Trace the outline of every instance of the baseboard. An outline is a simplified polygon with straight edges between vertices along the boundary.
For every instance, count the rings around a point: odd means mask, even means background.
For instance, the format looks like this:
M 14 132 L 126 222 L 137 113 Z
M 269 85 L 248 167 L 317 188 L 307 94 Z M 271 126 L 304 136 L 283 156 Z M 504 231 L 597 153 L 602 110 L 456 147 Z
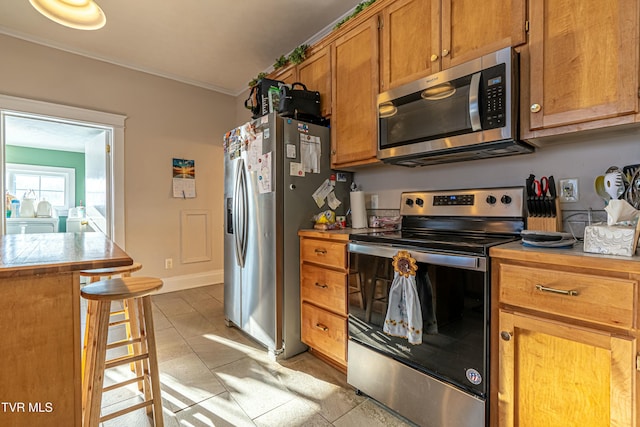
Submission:
M 223 283 L 224 279 L 224 270 L 215 270 L 206 272 L 180 276 L 175 276 L 166 278 L 162 278 L 164 285 L 157 293 L 166 293 L 219 283 Z

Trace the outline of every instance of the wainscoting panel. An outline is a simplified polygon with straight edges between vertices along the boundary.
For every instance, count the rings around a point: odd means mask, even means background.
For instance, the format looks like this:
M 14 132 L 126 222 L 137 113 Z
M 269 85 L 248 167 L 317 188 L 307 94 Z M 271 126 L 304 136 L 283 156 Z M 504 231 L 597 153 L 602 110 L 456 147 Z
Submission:
M 211 242 L 212 236 L 210 210 L 185 210 L 181 212 L 181 228 L 180 232 L 181 240 L 180 254 L 182 263 L 189 263 L 206 262 L 211 260 Z

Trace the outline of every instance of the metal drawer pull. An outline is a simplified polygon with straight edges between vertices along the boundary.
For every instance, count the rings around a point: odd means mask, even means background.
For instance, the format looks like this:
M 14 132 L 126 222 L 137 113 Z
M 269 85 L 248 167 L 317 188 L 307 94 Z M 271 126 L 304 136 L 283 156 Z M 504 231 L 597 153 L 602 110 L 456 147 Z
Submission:
M 542 292 L 549 292 L 563 295 L 572 296 L 578 296 L 578 291 L 574 290 L 562 290 L 553 288 L 545 287 L 539 284 L 535 285 L 536 289 Z
M 315 284 L 316 287 L 323 288 L 328 288 L 328 285 L 324 284 L 321 284 L 317 282 Z
M 318 323 L 314 326 L 319 329 L 326 332 L 327 331 L 330 329 L 326 326 L 320 323 Z
M 317 254 L 324 255 L 328 252 L 324 249 L 315 249 L 315 253 Z

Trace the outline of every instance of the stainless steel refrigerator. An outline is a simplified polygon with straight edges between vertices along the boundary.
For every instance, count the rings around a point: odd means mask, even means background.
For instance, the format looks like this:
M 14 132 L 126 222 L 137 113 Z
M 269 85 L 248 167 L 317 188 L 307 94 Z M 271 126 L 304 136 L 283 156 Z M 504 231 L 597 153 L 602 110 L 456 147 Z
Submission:
M 348 210 L 351 174 L 330 170 L 330 133 L 328 128 L 277 116 L 273 112 L 225 134 L 224 170 L 225 174 L 224 289 L 224 311 L 227 324 L 236 326 L 265 346 L 273 356 L 287 358 L 307 350 L 300 338 L 299 240 L 297 234 L 298 229 L 313 227 L 313 216 L 331 208 L 328 204 L 334 194 L 342 204 L 333 211 L 343 216 Z M 330 190 L 325 204 L 319 207 L 312 196 L 319 191 L 322 197 Z

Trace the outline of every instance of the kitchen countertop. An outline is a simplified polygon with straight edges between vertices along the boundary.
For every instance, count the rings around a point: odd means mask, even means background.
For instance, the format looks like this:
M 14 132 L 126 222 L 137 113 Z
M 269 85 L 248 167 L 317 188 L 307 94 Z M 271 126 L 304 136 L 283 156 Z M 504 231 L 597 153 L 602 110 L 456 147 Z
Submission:
M 39 274 L 59 273 L 99 268 L 104 268 L 129 265 L 134 262 L 123 250 L 101 233 L 45 233 L 41 234 L 17 234 L 0 236 L 0 278 Z
M 341 240 L 348 241 L 350 235 L 359 234 L 366 234 L 381 230 L 382 229 L 364 228 L 359 229 L 347 228 L 342 229 L 327 230 L 309 229 L 303 229 L 298 231 L 298 235 L 305 237 L 325 238 L 330 238 L 336 240 Z
M 578 268 L 594 268 L 601 270 L 616 272 L 622 271 L 634 274 L 640 274 L 640 257 L 636 256 L 628 257 L 624 256 L 608 255 L 584 252 L 582 242 L 576 243 L 572 248 L 560 249 L 528 247 L 517 241 L 491 247 L 489 253 L 492 258 L 506 258 L 511 260 L 537 262 L 554 265 L 567 266 Z

